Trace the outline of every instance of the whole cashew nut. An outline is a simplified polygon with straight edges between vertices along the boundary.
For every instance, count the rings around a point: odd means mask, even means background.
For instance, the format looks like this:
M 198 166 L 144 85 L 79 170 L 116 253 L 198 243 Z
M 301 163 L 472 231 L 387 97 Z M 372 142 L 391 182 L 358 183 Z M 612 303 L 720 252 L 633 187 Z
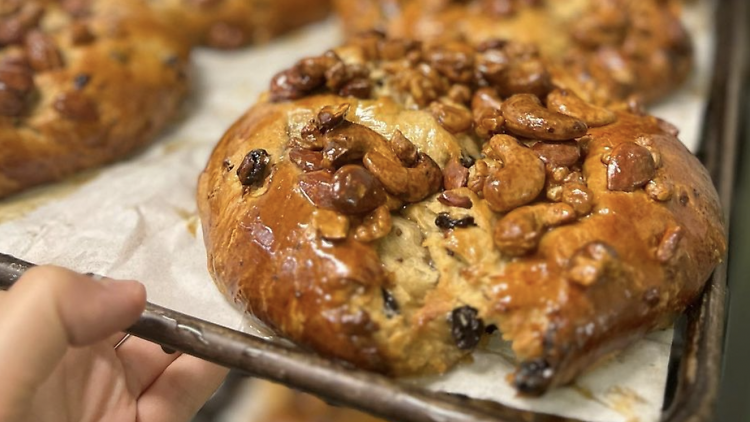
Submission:
M 440 190 L 443 178 L 441 169 L 429 156 L 419 152 L 414 167 L 404 167 L 401 161 L 393 154 L 387 154 L 372 150 L 365 155 L 363 161 L 365 167 L 380 180 L 388 192 L 407 202 L 417 202 Z
M 515 138 L 505 135 L 496 135 L 486 144 L 483 152 L 489 158 L 501 161 L 504 165 L 487 176 L 482 191 L 491 209 L 497 212 L 506 212 L 529 203 L 539 196 L 545 186 L 546 174 L 544 164 L 535 152 L 519 143 Z
M 536 95 L 529 94 L 518 94 L 509 98 L 503 103 L 502 112 L 507 129 L 514 134 L 528 138 L 552 141 L 564 141 L 582 137 L 587 133 L 588 127 L 582 120 L 547 110 Z
M 570 223 L 576 220 L 576 213 L 572 206 L 564 203 L 544 203 L 519 208 L 512 211 L 502 218 L 495 226 L 494 237 L 495 243 L 502 253 L 515 257 L 522 256 L 534 251 L 538 246 L 539 242 L 546 231 L 550 228 Z
M 596 127 L 605 126 L 613 123 L 618 119 L 615 113 L 602 107 L 599 107 L 588 103 L 571 91 L 559 89 L 556 89 L 547 96 L 547 108 L 554 112 L 580 119 L 585 122 L 588 127 Z
M 343 165 L 355 162 L 363 158 L 366 153 L 371 150 L 380 150 L 388 148 L 387 142 L 381 135 L 365 126 L 349 122 L 344 122 L 337 127 L 331 130 L 325 136 L 326 141 L 323 150 L 323 163 L 325 167 L 339 167 Z

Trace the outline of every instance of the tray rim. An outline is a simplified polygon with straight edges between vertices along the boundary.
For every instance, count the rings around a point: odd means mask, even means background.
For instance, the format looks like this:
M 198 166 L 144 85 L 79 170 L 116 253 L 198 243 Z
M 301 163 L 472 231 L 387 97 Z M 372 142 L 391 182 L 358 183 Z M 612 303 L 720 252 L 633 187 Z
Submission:
M 243 372 L 256 377 L 280 383 L 321 397 L 328 401 L 358 409 L 395 422 L 575 422 L 579 420 L 540 413 L 520 410 L 494 402 L 479 400 L 407 386 L 380 375 L 350 368 L 299 350 L 289 348 L 149 303 L 139 322 L 128 330 L 132 334 L 160 344 Z M 717 30 L 715 60 L 721 66 L 715 66 L 708 105 L 703 123 L 703 136 L 699 153 L 717 188 L 725 213 L 728 234 L 739 142 L 740 104 L 745 87 L 743 77 L 747 65 L 744 46 L 741 41 L 748 36 L 743 20 L 748 6 L 744 0 L 725 0 L 717 2 L 715 17 Z M 675 374 L 676 384 L 670 406 L 663 411 L 661 420 L 667 422 L 709 422 L 713 417 L 720 382 L 728 291 L 727 263 L 726 259 L 714 272 L 701 298 L 686 313 L 685 341 Z M 0 288 L 8 288 L 31 264 L 0 253 Z

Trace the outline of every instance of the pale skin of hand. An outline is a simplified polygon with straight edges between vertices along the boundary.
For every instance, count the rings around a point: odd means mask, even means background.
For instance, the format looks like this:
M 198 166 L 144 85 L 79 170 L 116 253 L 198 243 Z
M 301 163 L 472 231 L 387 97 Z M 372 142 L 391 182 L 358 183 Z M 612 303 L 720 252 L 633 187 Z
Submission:
M 124 335 L 121 331 L 135 323 L 145 306 L 146 296 L 144 285 L 133 281 L 98 280 L 57 267 L 37 267 L 27 272 L 10 291 L 0 293 L 0 422 L 50 421 L 61 422 L 187 422 L 194 415 L 220 385 L 227 373 L 226 369 L 187 355 L 165 353 L 160 346 L 132 337 L 115 351 L 114 346 Z

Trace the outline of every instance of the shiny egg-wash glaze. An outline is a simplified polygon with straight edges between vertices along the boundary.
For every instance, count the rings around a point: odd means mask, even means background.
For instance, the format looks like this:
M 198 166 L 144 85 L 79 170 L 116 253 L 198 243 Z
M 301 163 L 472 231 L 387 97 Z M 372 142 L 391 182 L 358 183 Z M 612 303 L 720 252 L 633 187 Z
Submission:
M 570 381 L 596 361 L 633 343 L 647 332 L 667 326 L 696 297 L 726 248 L 720 210 L 712 183 L 697 159 L 677 140 L 675 127 L 623 105 L 607 109 L 588 104 L 566 89 L 493 77 L 485 65 L 500 55 L 517 65 L 531 58 L 514 54 L 523 47 L 505 43 L 478 50 L 456 42 L 434 48 L 369 34 L 325 55 L 302 60 L 273 79 L 270 92 L 229 130 L 215 150 L 200 180 L 198 199 L 209 257 L 209 269 L 221 290 L 285 336 L 324 355 L 395 376 L 444 372 L 481 344 L 486 328 L 495 325 L 512 344 L 519 361 L 513 384 L 522 392 L 535 395 Z
M 557 83 L 575 90 L 587 100 L 601 104 L 634 96 L 646 101 L 654 101 L 671 92 L 687 78 L 692 68 L 692 47 L 690 38 L 680 20 L 678 2 L 654 0 L 369 0 L 338 0 L 335 5 L 345 29 L 351 36 L 374 28 L 393 37 L 403 37 L 438 43 L 454 40 L 464 40 L 478 46 L 489 40 L 510 40 L 537 45 L 548 62 Z

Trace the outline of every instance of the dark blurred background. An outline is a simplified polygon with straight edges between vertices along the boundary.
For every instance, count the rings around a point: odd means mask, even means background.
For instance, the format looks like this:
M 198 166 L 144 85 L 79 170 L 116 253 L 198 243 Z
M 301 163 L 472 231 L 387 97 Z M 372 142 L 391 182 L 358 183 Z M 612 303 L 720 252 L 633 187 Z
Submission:
M 739 169 L 731 225 L 729 283 L 730 312 L 725 349 L 724 374 L 722 382 L 718 411 L 716 420 L 724 422 L 750 422 L 750 168 L 747 164 L 750 160 L 750 93 L 747 88 L 750 83 L 750 72 L 746 66 L 745 78 L 744 129 L 741 134 L 742 140 L 739 153 Z M 746 57 L 750 56 L 750 40 L 745 39 Z M 750 12 L 744 22 L 750 26 Z

